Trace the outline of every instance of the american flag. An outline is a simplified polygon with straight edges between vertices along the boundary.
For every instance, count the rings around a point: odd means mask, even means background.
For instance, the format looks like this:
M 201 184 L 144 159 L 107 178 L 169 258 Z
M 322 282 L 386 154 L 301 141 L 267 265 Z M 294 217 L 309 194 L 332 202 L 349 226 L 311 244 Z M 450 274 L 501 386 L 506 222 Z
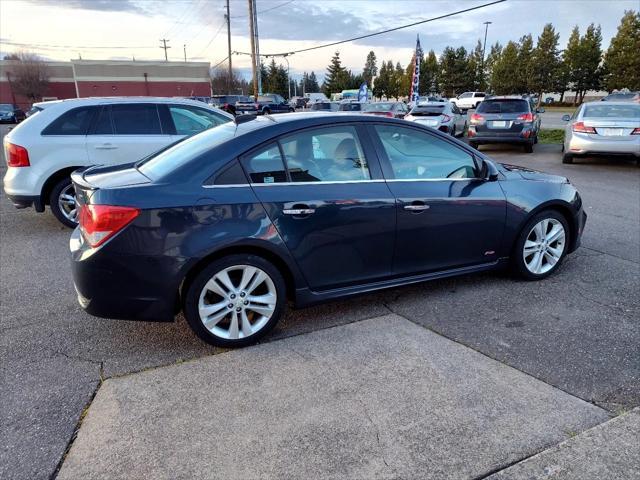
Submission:
M 410 93 L 409 98 L 410 102 L 415 105 L 417 103 L 419 96 L 419 89 L 420 67 L 423 56 L 423 52 L 420 43 L 419 36 L 417 36 L 417 40 L 416 47 L 413 57 L 413 63 L 414 67 Z

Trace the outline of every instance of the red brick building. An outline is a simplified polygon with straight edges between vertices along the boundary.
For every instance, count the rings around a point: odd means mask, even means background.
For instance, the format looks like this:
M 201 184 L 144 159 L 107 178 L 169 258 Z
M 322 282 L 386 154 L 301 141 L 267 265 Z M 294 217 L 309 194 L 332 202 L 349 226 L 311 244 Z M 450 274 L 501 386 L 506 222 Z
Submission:
M 49 75 L 49 85 L 47 91 L 42 95 L 42 100 L 46 100 L 101 96 L 164 96 L 168 97 L 211 96 L 209 62 L 168 62 L 89 60 L 73 60 L 69 62 L 46 62 Z M 12 87 L 12 78 L 15 78 L 14 69 L 18 61 L 0 61 L 0 103 L 15 103 L 24 108 L 30 108 L 29 100 L 15 93 Z

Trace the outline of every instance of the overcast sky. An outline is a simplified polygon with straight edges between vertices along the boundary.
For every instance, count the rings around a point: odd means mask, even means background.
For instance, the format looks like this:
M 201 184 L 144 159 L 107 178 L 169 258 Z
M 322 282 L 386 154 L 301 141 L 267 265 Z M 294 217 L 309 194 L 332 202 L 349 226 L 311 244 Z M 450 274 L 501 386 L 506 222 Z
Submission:
M 170 39 L 169 60 L 182 60 L 185 43 L 189 60 L 209 61 L 213 66 L 228 56 L 224 0 L 0 0 L 0 51 L 2 55 L 20 48 L 34 51 L 49 59 L 66 60 L 80 56 L 84 59 L 164 59 L 159 39 Z M 603 47 L 607 47 L 625 10 L 638 8 L 639 0 L 508 0 L 503 3 L 418 26 L 350 43 L 289 56 L 292 75 L 313 70 L 321 78 L 334 51 L 339 50 L 344 64 L 355 72 L 361 71 L 367 52 L 373 49 L 379 59 L 390 59 L 405 66 L 410 61 L 417 33 L 426 52 L 431 48 L 438 54 L 447 45 L 472 48 L 484 34 L 484 21 L 491 21 L 487 43 L 514 41 L 526 33 L 532 33 L 535 40 L 545 23 L 551 22 L 560 34 L 560 48 L 564 48 L 572 27 L 577 24 L 583 31 L 591 22 L 602 25 Z M 257 0 L 261 53 L 288 51 L 344 39 L 406 24 L 486 3 L 490 1 L 466 0 L 450 1 L 428 0 Z M 231 0 L 232 50 L 249 51 L 247 0 Z M 233 56 L 234 65 L 246 72 L 250 64 L 247 56 Z

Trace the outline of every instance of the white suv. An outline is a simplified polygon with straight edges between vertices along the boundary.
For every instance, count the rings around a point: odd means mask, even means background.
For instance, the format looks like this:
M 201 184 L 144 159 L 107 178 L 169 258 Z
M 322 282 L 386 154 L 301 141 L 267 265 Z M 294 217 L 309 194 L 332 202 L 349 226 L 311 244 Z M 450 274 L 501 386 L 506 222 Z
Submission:
M 455 104 L 459 109 L 463 110 L 474 109 L 484 100 L 486 95 L 485 92 L 465 92 L 455 97 L 448 100 Z
M 233 116 L 197 101 L 170 98 L 136 97 L 73 99 L 35 104 L 40 110 L 8 133 L 4 140 L 5 156 L 8 166 L 4 181 L 4 191 L 17 209 L 34 206 L 37 212 L 43 212 L 45 205 L 49 205 L 53 214 L 64 224 L 73 228 L 77 223 L 77 213 L 73 188 L 69 174 L 77 168 L 98 164 L 111 165 L 134 162 L 185 137 L 233 120 Z

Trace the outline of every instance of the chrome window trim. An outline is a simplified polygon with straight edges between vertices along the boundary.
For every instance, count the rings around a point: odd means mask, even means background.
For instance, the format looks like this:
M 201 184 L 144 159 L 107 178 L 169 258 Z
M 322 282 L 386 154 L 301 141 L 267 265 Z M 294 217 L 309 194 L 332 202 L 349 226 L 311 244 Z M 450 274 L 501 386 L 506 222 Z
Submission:
M 445 181 L 449 182 L 454 181 L 462 181 L 483 180 L 477 177 L 471 178 L 444 178 L 422 179 L 390 179 L 385 181 L 390 182 L 395 182 L 393 183 L 402 182 L 440 182 Z
M 315 185 L 342 184 L 349 184 L 376 183 L 395 182 L 393 183 L 404 182 L 451 182 L 464 181 L 483 180 L 479 178 L 461 178 L 457 179 L 443 178 L 436 178 L 432 179 L 387 179 L 358 180 L 348 181 L 330 181 L 308 182 L 287 182 L 265 183 L 255 183 L 219 185 L 203 185 L 203 188 L 228 188 L 251 187 L 263 187 L 286 186 Z
M 297 182 L 263 183 L 250 183 L 251 186 L 265 186 L 269 187 L 276 186 L 282 186 L 305 185 L 317 185 L 340 184 L 367 183 L 383 183 L 386 181 L 383 179 L 372 179 L 368 180 L 357 180 L 335 181 L 328 181 L 306 182 Z

